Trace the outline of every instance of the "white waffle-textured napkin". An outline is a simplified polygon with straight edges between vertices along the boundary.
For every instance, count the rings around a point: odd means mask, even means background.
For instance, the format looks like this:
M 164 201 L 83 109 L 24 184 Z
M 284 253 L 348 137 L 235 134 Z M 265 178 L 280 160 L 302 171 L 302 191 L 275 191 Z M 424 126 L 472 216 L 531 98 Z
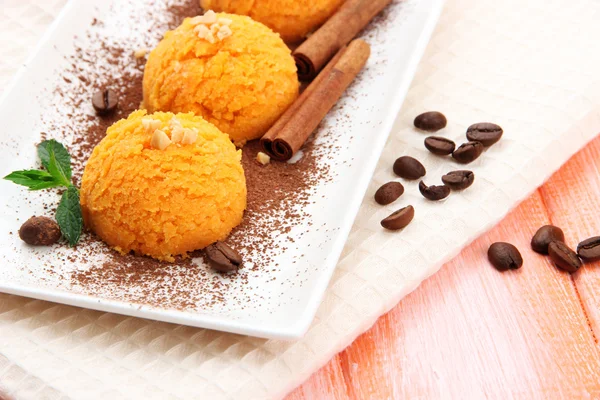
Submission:
M 490 228 L 600 130 L 600 52 L 595 51 L 600 33 L 600 2 L 591 0 L 478 0 L 449 0 L 394 128 L 324 300 L 310 330 L 302 340 L 286 342 L 253 338 L 121 316 L 0 294 L 0 391 L 18 399 L 158 399 L 217 398 L 252 399 L 277 398 L 287 393 L 374 323 L 378 318 L 481 233 Z M 393 177 L 389 167 L 397 156 L 410 153 L 425 161 L 430 179 L 443 173 L 450 165 L 423 150 L 423 135 L 412 128 L 412 119 L 420 112 L 434 109 L 444 111 L 450 122 L 443 135 L 462 142 L 467 125 L 488 120 L 503 125 L 505 138 L 470 166 L 477 176 L 474 187 L 437 205 L 425 203 L 412 183 L 405 194 L 416 207 L 418 218 L 400 235 L 379 230 L 378 221 L 393 208 L 381 209 L 371 200 L 374 189 Z M 4 0 L 0 12 L 0 82 L 6 83 L 65 0 Z

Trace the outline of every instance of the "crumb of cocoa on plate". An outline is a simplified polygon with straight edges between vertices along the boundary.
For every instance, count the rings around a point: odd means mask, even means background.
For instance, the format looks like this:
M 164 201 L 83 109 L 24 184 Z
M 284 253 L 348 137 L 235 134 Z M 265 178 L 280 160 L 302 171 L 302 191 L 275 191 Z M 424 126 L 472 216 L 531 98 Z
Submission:
M 286 249 L 277 247 L 273 234 L 275 225 L 279 235 L 288 235 L 293 227 L 300 225 L 307 216 L 305 209 L 310 202 L 311 191 L 315 184 L 330 179 L 331 173 L 327 164 L 318 161 L 330 158 L 340 147 L 326 141 L 315 146 L 313 137 L 305 145 L 301 159 L 293 164 L 272 162 L 265 166 L 255 162 L 260 147 L 258 142 L 250 142 L 243 149 L 242 161 L 248 186 L 248 203 L 243 221 L 225 242 L 243 255 L 244 265 L 236 274 L 229 276 L 215 273 L 197 262 L 201 252 L 193 252 L 188 259 L 179 258 L 173 263 L 164 263 L 145 257 L 119 254 L 87 231 L 74 252 L 57 245 L 56 256 L 82 267 L 63 278 L 77 291 L 104 298 L 142 303 L 163 308 L 193 309 L 229 306 L 239 309 L 259 306 L 262 298 L 252 295 L 251 277 L 267 274 L 274 270 L 273 257 Z M 55 138 L 64 143 L 72 155 L 75 183 L 79 185 L 84 166 L 95 145 L 104 137 L 107 128 L 139 107 L 142 99 L 142 85 L 143 63 L 136 61 L 132 54 L 135 49 L 142 47 L 152 48 L 162 37 L 165 31 L 178 25 L 184 17 L 197 15 L 200 10 L 197 1 L 170 0 L 165 7 L 164 1 L 148 0 L 143 7 L 134 7 L 132 2 L 122 2 L 123 7 L 111 21 L 98 19 L 89 28 L 84 42 L 78 44 L 67 68 L 57 73 L 57 89 L 47 95 L 50 112 L 45 115 L 40 131 L 44 138 Z M 119 105 L 114 113 L 101 118 L 95 115 L 90 103 L 91 93 L 108 86 L 119 95 Z M 114 38 L 114 25 L 126 20 L 128 34 Z M 47 200 L 46 208 L 51 209 L 56 207 L 54 200 Z M 295 246 L 292 236 L 287 236 L 288 248 Z M 323 128 L 319 136 L 326 138 L 331 134 Z M 89 261 L 102 257 L 102 262 Z

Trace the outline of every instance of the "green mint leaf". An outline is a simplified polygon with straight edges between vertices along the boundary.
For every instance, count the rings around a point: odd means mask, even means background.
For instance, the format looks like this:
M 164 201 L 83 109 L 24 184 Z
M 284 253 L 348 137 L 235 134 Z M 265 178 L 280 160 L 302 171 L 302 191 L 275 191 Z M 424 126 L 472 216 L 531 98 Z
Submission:
M 64 185 L 63 183 L 56 180 L 49 172 L 38 170 L 22 170 L 20 171 L 15 171 L 4 177 L 4 179 L 8 180 L 20 185 L 28 187 L 31 190 L 37 190 L 55 187 Z
M 33 191 L 51 188 L 63 186 L 60 182 L 54 181 L 50 181 L 46 182 L 42 181 L 29 187 L 30 190 Z
M 61 175 L 65 176 L 67 181 L 70 182 L 71 178 L 71 161 L 69 153 L 63 145 L 52 138 L 51 140 L 45 140 L 38 145 L 38 155 L 42 164 L 46 169 L 50 170 L 51 159 L 53 154 L 55 159 L 55 163 L 60 171 L 62 171 Z
M 69 186 L 63 194 L 56 213 L 56 219 L 61 231 L 61 232 L 71 246 L 75 245 L 79 241 L 83 227 L 83 220 L 81 210 L 79 192 L 77 188 L 73 186 Z
M 70 168 L 70 164 L 68 170 L 64 170 L 64 165 L 57 161 L 54 151 L 49 153 L 50 159 L 47 168 L 49 173 L 53 176 L 55 180 L 61 182 L 63 186 L 67 187 L 71 185 L 70 179 L 71 173 Z

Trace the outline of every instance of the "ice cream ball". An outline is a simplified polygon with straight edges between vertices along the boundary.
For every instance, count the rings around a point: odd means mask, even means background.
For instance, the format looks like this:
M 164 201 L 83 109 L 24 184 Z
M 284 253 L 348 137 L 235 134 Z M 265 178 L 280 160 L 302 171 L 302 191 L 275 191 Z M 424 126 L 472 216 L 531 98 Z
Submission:
M 187 19 L 176 29 L 167 33 L 163 39 L 150 54 L 145 68 L 143 82 L 143 105 L 148 111 L 191 112 L 202 117 L 228 135 L 236 145 L 241 146 L 247 141 L 261 137 L 298 96 L 299 84 L 294 61 L 289 49 L 277 34 L 264 25 L 248 17 L 221 13 L 217 14 L 209 11 L 205 15 Z
M 85 167 L 80 190 L 80 199 L 85 225 L 109 245 L 122 253 L 132 252 L 167 261 L 173 261 L 175 256 L 203 248 L 228 236 L 232 229 L 241 222 L 246 205 L 246 183 L 241 161 L 241 153 L 224 133 L 201 117 L 191 114 L 176 114 L 160 112 L 149 114 L 144 111 L 136 111 L 127 118 L 119 121 L 108 128 L 106 136 L 94 149 Z

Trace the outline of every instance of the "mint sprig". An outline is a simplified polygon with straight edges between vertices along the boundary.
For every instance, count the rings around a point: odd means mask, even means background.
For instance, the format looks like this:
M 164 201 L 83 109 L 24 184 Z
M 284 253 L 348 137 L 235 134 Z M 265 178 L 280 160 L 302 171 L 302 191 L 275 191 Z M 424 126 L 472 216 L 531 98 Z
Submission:
M 23 170 L 19 171 L 15 171 L 3 178 L 9 180 L 17 184 L 28 187 L 31 190 L 37 190 L 61 186 L 60 182 L 56 181 L 53 175 L 48 172 L 40 170 Z
M 56 140 L 52 139 L 41 142 L 38 146 L 38 155 L 46 171 L 38 169 L 15 171 L 3 178 L 26 187 L 30 190 L 38 190 L 59 187 L 66 187 L 67 189 L 63 194 L 56 212 L 56 219 L 62 234 L 72 246 L 79 241 L 83 227 L 83 222 L 78 189 L 71 182 L 72 175 L 71 164 L 71 158 L 65 147 Z
M 50 154 L 50 159 L 47 168 L 49 173 L 59 182 L 61 186 L 69 187 L 72 186 L 71 179 L 70 156 L 69 159 L 69 163 L 65 165 L 63 161 L 59 161 L 56 156 L 52 151 Z
M 49 140 L 45 140 L 38 145 L 38 155 L 44 167 L 49 170 L 52 163 L 52 158 L 54 158 L 54 163 L 62 170 L 65 177 L 70 183 L 71 175 L 71 159 L 69 154 L 65 147 L 60 143 L 53 139 Z
M 80 204 L 79 192 L 77 188 L 71 184 L 63 194 L 56 212 L 56 219 L 63 235 L 67 240 L 71 246 L 75 245 L 79 241 L 81 234 L 83 225 L 83 221 Z

